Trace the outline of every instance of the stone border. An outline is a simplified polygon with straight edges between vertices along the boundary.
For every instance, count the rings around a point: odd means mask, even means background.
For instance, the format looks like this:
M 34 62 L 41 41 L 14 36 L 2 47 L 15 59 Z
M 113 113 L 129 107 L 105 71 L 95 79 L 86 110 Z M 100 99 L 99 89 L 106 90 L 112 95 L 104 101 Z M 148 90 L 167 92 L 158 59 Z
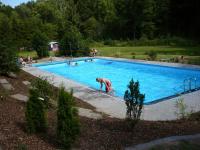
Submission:
M 79 83 L 55 74 L 42 70 L 38 69 L 40 68 L 35 67 L 27 66 L 29 67 L 24 67 L 23 70 L 37 77 L 45 76 L 50 78 L 49 82 L 55 86 L 58 87 L 63 83 L 67 91 L 74 90 L 74 96 L 90 104 L 96 108 L 98 112 L 103 112 L 107 114 L 111 117 L 120 118 L 125 118 L 126 114 L 126 106 L 124 102 L 121 98 L 111 96 L 105 93 L 99 92 L 89 87 Z M 184 102 L 189 106 L 187 110 L 188 112 L 193 111 L 199 111 L 200 109 L 200 99 L 199 101 L 200 94 L 200 90 L 192 93 L 185 94 L 174 98 L 156 103 L 155 104 L 145 105 L 144 108 L 142 115 L 142 119 L 147 120 L 172 120 L 177 119 L 177 116 L 175 115 L 175 111 L 177 111 L 175 107 L 176 100 L 180 98 L 184 98 Z M 112 58 L 113 60 L 117 60 L 134 62 L 136 61 L 126 59 Z M 146 63 L 146 62 L 154 64 L 157 62 L 141 61 L 139 60 L 135 62 L 142 63 L 140 62 Z M 109 59 L 111 58 L 105 57 L 96 57 L 94 58 L 100 58 Z M 180 68 L 180 64 L 172 64 L 177 67 L 179 66 Z M 165 63 L 162 62 L 160 63 L 164 65 L 169 63 Z M 187 69 L 190 66 L 186 65 Z M 59 60 L 63 61 L 63 58 Z M 198 66 L 192 66 L 196 68 Z M 87 58 L 89 57 L 85 57 L 83 58 Z M 77 60 L 79 59 L 78 57 Z
M 124 149 L 126 150 L 146 150 L 151 148 L 155 146 L 162 145 L 160 144 L 165 144 L 169 142 L 175 142 L 183 140 L 191 140 L 200 138 L 200 134 L 196 134 L 194 135 L 190 135 L 180 136 L 176 136 L 168 137 L 156 140 L 154 140 L 150 142 L 142 144 L 137 145 L 132 147 L 128 147 Z

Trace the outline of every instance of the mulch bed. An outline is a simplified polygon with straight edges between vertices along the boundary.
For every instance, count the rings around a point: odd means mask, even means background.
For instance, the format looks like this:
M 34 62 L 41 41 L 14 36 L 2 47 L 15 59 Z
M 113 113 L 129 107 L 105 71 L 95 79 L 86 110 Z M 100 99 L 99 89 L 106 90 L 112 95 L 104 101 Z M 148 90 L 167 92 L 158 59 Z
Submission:
M 196 120 L 184 121 L 185 120 L 156 122 L 148 121 L 141 121 L 132 129 L 129 128 L 128 123 L 123 120 L 105 117 L 104 119 L 98 120 L 91 119 L 83 117 L 80 117 L 81 127 L 81 133 L 79 137 L 76 141 L 73 146 L 74 148 L 92 150 L 97 150 L 124 149 L 124 147 L 142 143 L 168 136 L 180 135 L 195 134 L 200 132 L 200 121 Z M 56 110 L 53 108 L 50 109 L 48 113 L 48 121 L 49 125 L 48 132 L 44 135 L 27 135 L 25 127 L 25 103 L 15 100 L 11 98 L 4 94 L 5 91 L 0 86 L 0 95 L 4 95 L 4 99 L 0 100 L 0 144 L 3 149 L 17 149 L 22 146 L 26 146 L 27 149 L 34 150 L 38 149 L 42 150 L 57 149 L 61 146 L 57 143 L 55 134 L 56 128 Z M 23 85 L 22 81 L 26 80 L 30 81 L 33 77 L 23 72 L 18 75 L 18 79 L 8 79 L 11 84 L 15 87 L 15 91 L 9 92 L 13 94 L 19 93 L 23 94 L 28 95 L 28 90 L 27 86 Z M 79 107 L 94 109 L 93 107 L 86 103 L 79 100 L 76 100 Z

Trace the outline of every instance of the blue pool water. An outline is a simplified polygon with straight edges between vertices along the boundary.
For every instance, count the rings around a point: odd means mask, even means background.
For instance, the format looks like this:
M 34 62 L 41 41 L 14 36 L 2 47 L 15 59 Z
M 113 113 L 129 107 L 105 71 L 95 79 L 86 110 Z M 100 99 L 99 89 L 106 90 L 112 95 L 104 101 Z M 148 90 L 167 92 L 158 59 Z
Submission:
M 96 82 L 96 78 L 99 77 L 110 79 L 112 83 L 112 87 L 113 87 L 115 91 L 115 95 L 123 98 L 125 92 L 127 88 L 127 85 L 132 78 L 136 81 L 138 80 L 140 84 L 140 91 L 145 94 L 145 103 L 152 102 L 156 100 L 161 99 L 183 92 L 183 80 L 190 78 L 196 78 L 196 86 L 193 81 L 190 88 L 200 87 L 200 83 L 197 81 L 200 81 L 200 70 L 180 68 L 160 66 L 158 65 L 151 65 L 139 63 L 135 63 L 122 61 L 118 61 L 103 59 L 93 59 L 93 62 L 78 61 L 78 66 L 70 66 L 65 62 L 61 63 L 49 64 L 40 64 L 35 66 L 43 70 L 60 75 L 86 85 L 95 89 L 100 89 L 100 83 Z M 186 83 L 188 85 L 187 80 Z M 188 88 L 188 86 L 185 87 Z

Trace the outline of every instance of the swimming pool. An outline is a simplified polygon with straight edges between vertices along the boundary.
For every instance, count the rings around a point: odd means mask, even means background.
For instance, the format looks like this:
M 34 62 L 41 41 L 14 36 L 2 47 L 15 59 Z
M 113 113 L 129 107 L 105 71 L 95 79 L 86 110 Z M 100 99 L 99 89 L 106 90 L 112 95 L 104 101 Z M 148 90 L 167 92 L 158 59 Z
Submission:
M 98 77 L 110 79 L 112 83 L 112 87 L 113 87 L 115 91 L 114 95 L 123 98 L 125 92 L 127 88 L 127 85 L 132 78 L 135 81 L 139 81 L 140 85 L 140 91 L 145 94 L 145 103 L 150 103 L 154 101 L 158 100 L 175 95 L 175 94 L 190 90 L 196 89 L 200 88 L 200 70 L 198 69 L 183 68 L 173 67 L 169 67 L 157 65 L 148 64 L 125 61 L 120 61 L 108 59 L 103 59 L 97 58 L 99 59 L 93 59 L 93 61 L 88 60 L 86 63 L 84 60 L 77 60 L 78 65 L 73 65 L 71 66 L 66 63 L 66 61 L 60 62 L 39 64 L 33 65 L 40 69 L 56 74 L 60 75 L 67 78 L 78 82 L 88 86 L 94 89 L 100 89 L 100 84 L 96 80 L 97 76 Z

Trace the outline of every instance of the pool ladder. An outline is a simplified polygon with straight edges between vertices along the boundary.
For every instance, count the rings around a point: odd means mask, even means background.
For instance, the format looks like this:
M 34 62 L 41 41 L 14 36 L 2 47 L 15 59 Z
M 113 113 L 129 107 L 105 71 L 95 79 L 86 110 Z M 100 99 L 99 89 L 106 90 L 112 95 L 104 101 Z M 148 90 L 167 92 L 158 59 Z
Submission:
M 184 79 L 183 84 L 184 93 L 185 92 L 190 91 L 196 89 L 197 89 L 197 78 L 195 77 L 191 78 Z

